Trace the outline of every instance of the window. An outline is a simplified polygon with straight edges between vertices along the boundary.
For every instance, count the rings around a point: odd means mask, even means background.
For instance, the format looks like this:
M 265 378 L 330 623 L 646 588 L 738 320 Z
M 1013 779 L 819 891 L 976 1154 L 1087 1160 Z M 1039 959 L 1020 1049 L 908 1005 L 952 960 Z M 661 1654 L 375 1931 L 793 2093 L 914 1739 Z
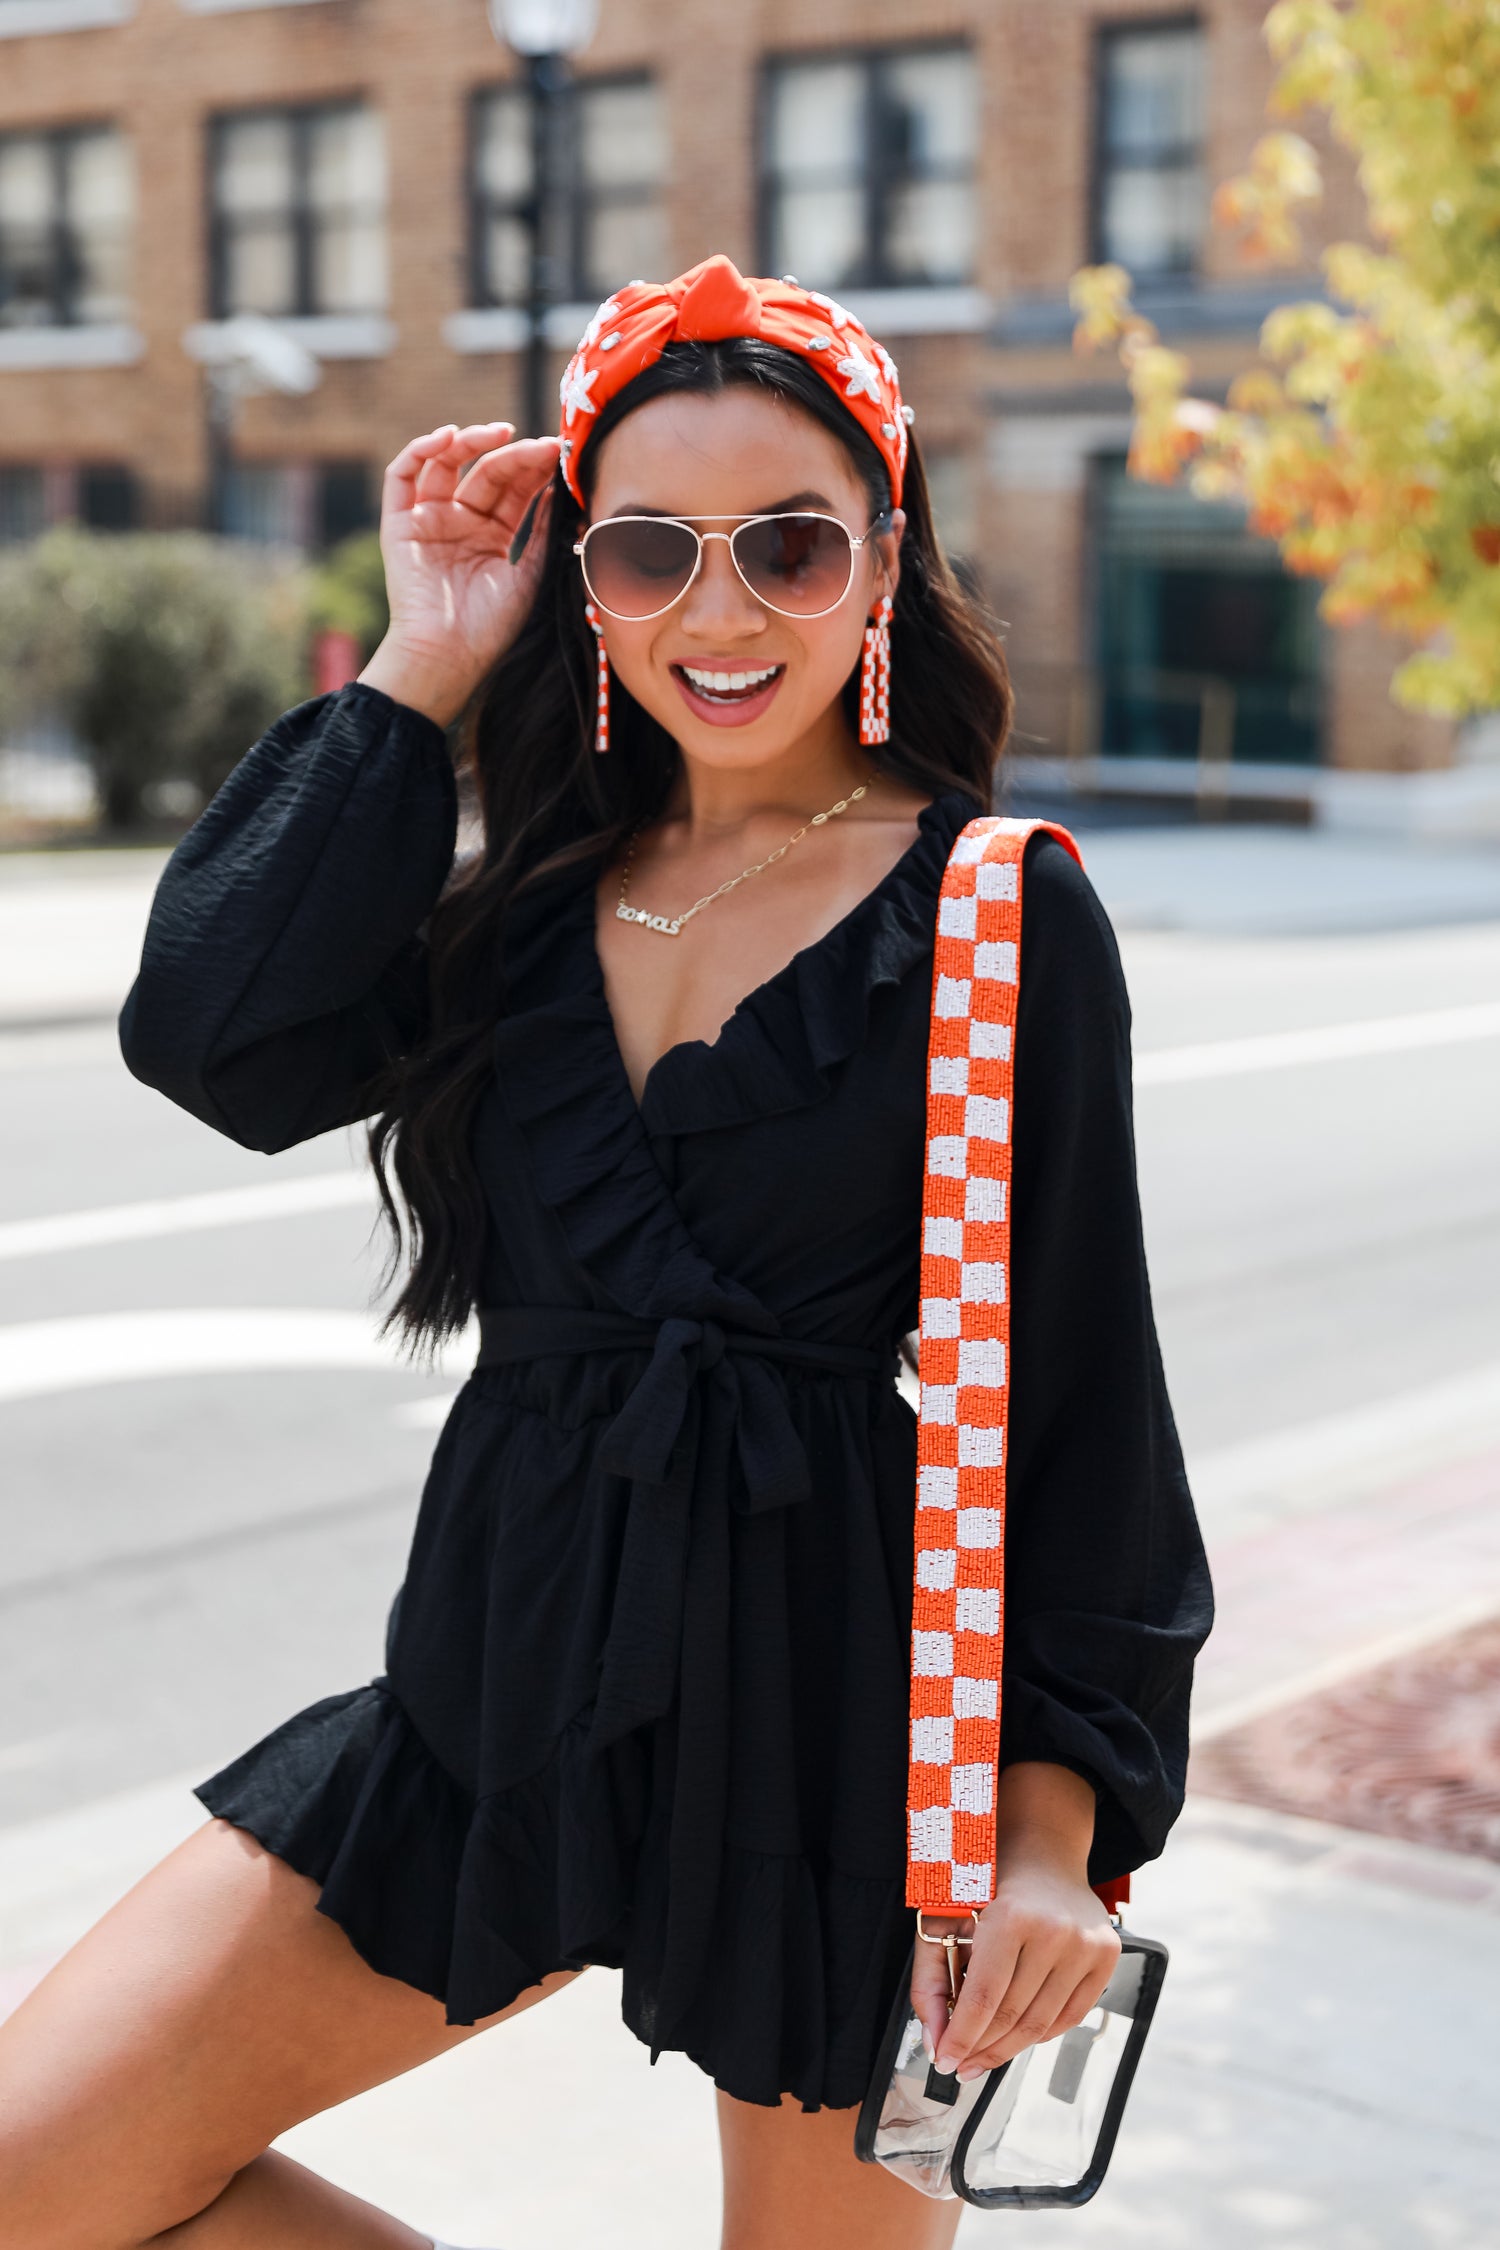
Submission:
M 373 527 L 378 515 L 374 480 L 369 464 L 355 459 L 318 462 L 230 462 L 224 470 L 217 494 L 216 519 L 230 536 L 307 551 L 331 546 L 353 532 Z
M 662 190 L 666 165 L 666 141 L 655 84 L 647 78 L 574 82 L 564 96 L 561 178 L 566 184 L 559 205 L 551 293 L 554 299 L 594 301 L 634 276 L 659 277 L 666 271 L 667 249 Z M 529 288 L 533 169 L 531 106 L 526 88 L 509 86 L 480 93 L 474 105 L 472 146 L 473 302 L 480 306 L 524 304 Z
M 119 463 L 0 464 L 0 542 L 31 539 L 55 523 L 75 521 L 97 530 L 128 530 L 139 521 L 139 492 L 131 469 Z
M 1103 258 L 1124 264 L 1136 277 L 1188 273 L 1194 268 L 1207 219 L 1207 197 L 1203 159 L 1205 92 L 1205 48 L 1202 30 L 1192 22 L 1105 32 L 1101 49 L 1099 159 L 1097 190 L 1097 252 Z
M 319 547 L 331 547 L 354 533 L 372 529 L 379 521 L 378 493 L 370 465 L 362 460 L 324 462 L 319 468 L 315 486 L 316 513 L 315 534 Z
M 979 546 L 977 499 L 981 480 L 975 473 L 975 463 L 965 451 L 938 447 L 924 452 L 924 463 L 932 513 L 943 546 L 951 562 L 973 557 Z
M 1093 494 L 1096 646 L 1099 667 L 1101 747 L 1107 755 L 1194 758 L 1216 732 L 1238 762 L 1310 763 L 1318 757 L 1320 734 L 1320 648 L 1316 585 L 1285 572 L 1274 544 L 1249 533 L 1243 511 L 1231 504 L 1202 502 L 1184 487 L 1151 486 L 1129 476 L 1123 459 L 1108 456 L 1095 463 Z
M 774 64 L 767 80 L 763 143 L 763 209 L 767 271 L 793 271 L 804 285 L 842 289 L 962 284 L 972 278 L 975 246 L 975 169 L 978 133 L 978 78 L 967 48 L 946 47 L 889 51 Z
M 137 479 L 129 467 L 110 464 L 85 464 L 77 471 L 77 515 L 80 522 L 96 530 L 127 531 L 136 527 L 140 518 L 140 497 Z
M 578 192 L 574 250 L 579 295 L 597 300 L 632 277 L 665 277 L 668 268 L 665 221 L 661 198 L 666 148 L 655 85 L 646 80 L 580 87 L 576 111 Z
M 32 465 L 0 465 L 0 542 L 12 542 L 30 539 L 40 534 L 47 522 L 45 482 L 42 468 Z
M 128 142 L 114 127 L 95 126 L 0 135 L 0 327 L 36 327 L 120 322 L 128 316 L 128 266 L 133 220 L 133 181 Z
M 249 311 L 275 317 L 372 313 L 384 310 L 387 295 L 385 143 L 381 117 L 356 103 L 323 108 L 253 112 L 217 119 L 212 133 L 212 304 L 216 318 Z

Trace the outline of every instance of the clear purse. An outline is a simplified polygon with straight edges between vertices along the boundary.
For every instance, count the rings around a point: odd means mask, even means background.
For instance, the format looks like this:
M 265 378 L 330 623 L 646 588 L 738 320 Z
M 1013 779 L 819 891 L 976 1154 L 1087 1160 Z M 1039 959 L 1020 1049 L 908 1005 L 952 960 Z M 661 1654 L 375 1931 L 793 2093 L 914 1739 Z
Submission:
M 1029 2209 L 1081 2205 L 1097 2192 L 1105 2173 L 1169 1959 L 1165 1945 L 1120 1929 L 1122 1953 L 1102 1999 L 1082 2024 L 1028 2049 L 980 2078 L 963 2082 L 928 2063 L 920 2022 L 909 2004 L 911 1961 L 899 1990 L 855 2133 L 855 2152 L 931 2198 L 963 2201 L 984 2209 Z

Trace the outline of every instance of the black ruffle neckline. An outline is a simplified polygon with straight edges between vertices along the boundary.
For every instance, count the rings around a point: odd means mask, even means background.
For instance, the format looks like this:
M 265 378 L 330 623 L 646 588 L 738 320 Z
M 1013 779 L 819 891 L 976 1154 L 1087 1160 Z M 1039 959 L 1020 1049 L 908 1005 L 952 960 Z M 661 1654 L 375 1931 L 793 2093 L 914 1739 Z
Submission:
M 616 1038 L 595 937 L 596 862 L 582 862 L 517 901 L 505 938 L 506 1005 L 492 1043 L 498 1093 L 526 1145 L 535 1183 L 579 1261 L 621 1309 L 654 1320 L 675 1315 L 724 1319 L 771 1334 L 780 1324 L 743 1284 L 711 1267 L 679 1216 L 653 1151 L 652 1138 L 718 1129 L 823 1101 L 832 1092 L 832 1073 L 865 1041 L 874 994 L 902 979 L 931 950 L 938 894 L 953 839 L 982 808 L 967 792 L 952 791 L 934 798 L 918 815 L 918 835 L 880 881 L 833 926 L 742 999 L 714 1041 L 683 1041 L 658 1058 L 637 1103 Z
M 938 892 L 954 837 L 983 808 L 964 792 L 949 792 L 932 800 L 918 815 L 918 835 L 880 881 L 828 931 L 792 956 L 785 966 L 743 998 L 713 1041 L 682 1041 L 660 1056 L 647 1078 L 639 1108 L 649 1131 L 669 1134 L 708 1130 L 811 1104 L 828 1097 L 831 1072 L 857 1050 L 866 1038 L 873 994 L 898 981 L 931 949 Z

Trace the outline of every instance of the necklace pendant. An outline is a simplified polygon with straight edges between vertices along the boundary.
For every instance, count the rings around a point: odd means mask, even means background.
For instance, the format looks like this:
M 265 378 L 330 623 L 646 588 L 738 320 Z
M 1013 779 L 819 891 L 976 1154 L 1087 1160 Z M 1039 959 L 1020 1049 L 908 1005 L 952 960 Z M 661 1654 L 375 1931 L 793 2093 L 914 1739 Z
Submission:
M 682 919 L 671 920 L 660 915 L 654 915 L 645 910 L 632 908 L 621 902 L 616 907 L 616 917 L 662 934 L 674 936 L 680 934 Z

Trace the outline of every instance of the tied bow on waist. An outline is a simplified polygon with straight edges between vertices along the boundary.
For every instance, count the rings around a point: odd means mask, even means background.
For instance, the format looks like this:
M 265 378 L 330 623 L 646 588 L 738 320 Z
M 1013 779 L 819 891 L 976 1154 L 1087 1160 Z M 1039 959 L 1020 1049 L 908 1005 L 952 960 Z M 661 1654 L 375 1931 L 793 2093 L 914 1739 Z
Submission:
M 730 1675 L 730 1512 L 753 1516 L 810 1498 L 810 1465 L 791 1416 L 780 1364 L 871 1381 L 891 1378 L 895 1355 L 762 1334 L 706 1319 L 670 1316 L 659 1322 L 584 1309 L 482 1308 L 478 1369 L 582 1351 L 650 1351 L 648 1364 L 598 1443 L 599 1466 L 630 1481 L 631 1497 L 588 1744 L 596 1750 L 662 1718 L 678 1700 L 666 1935 L 655 2017 L 661 2045 L 696 1992 L 711 1935 L 720 1873 L 728 1779 Z

